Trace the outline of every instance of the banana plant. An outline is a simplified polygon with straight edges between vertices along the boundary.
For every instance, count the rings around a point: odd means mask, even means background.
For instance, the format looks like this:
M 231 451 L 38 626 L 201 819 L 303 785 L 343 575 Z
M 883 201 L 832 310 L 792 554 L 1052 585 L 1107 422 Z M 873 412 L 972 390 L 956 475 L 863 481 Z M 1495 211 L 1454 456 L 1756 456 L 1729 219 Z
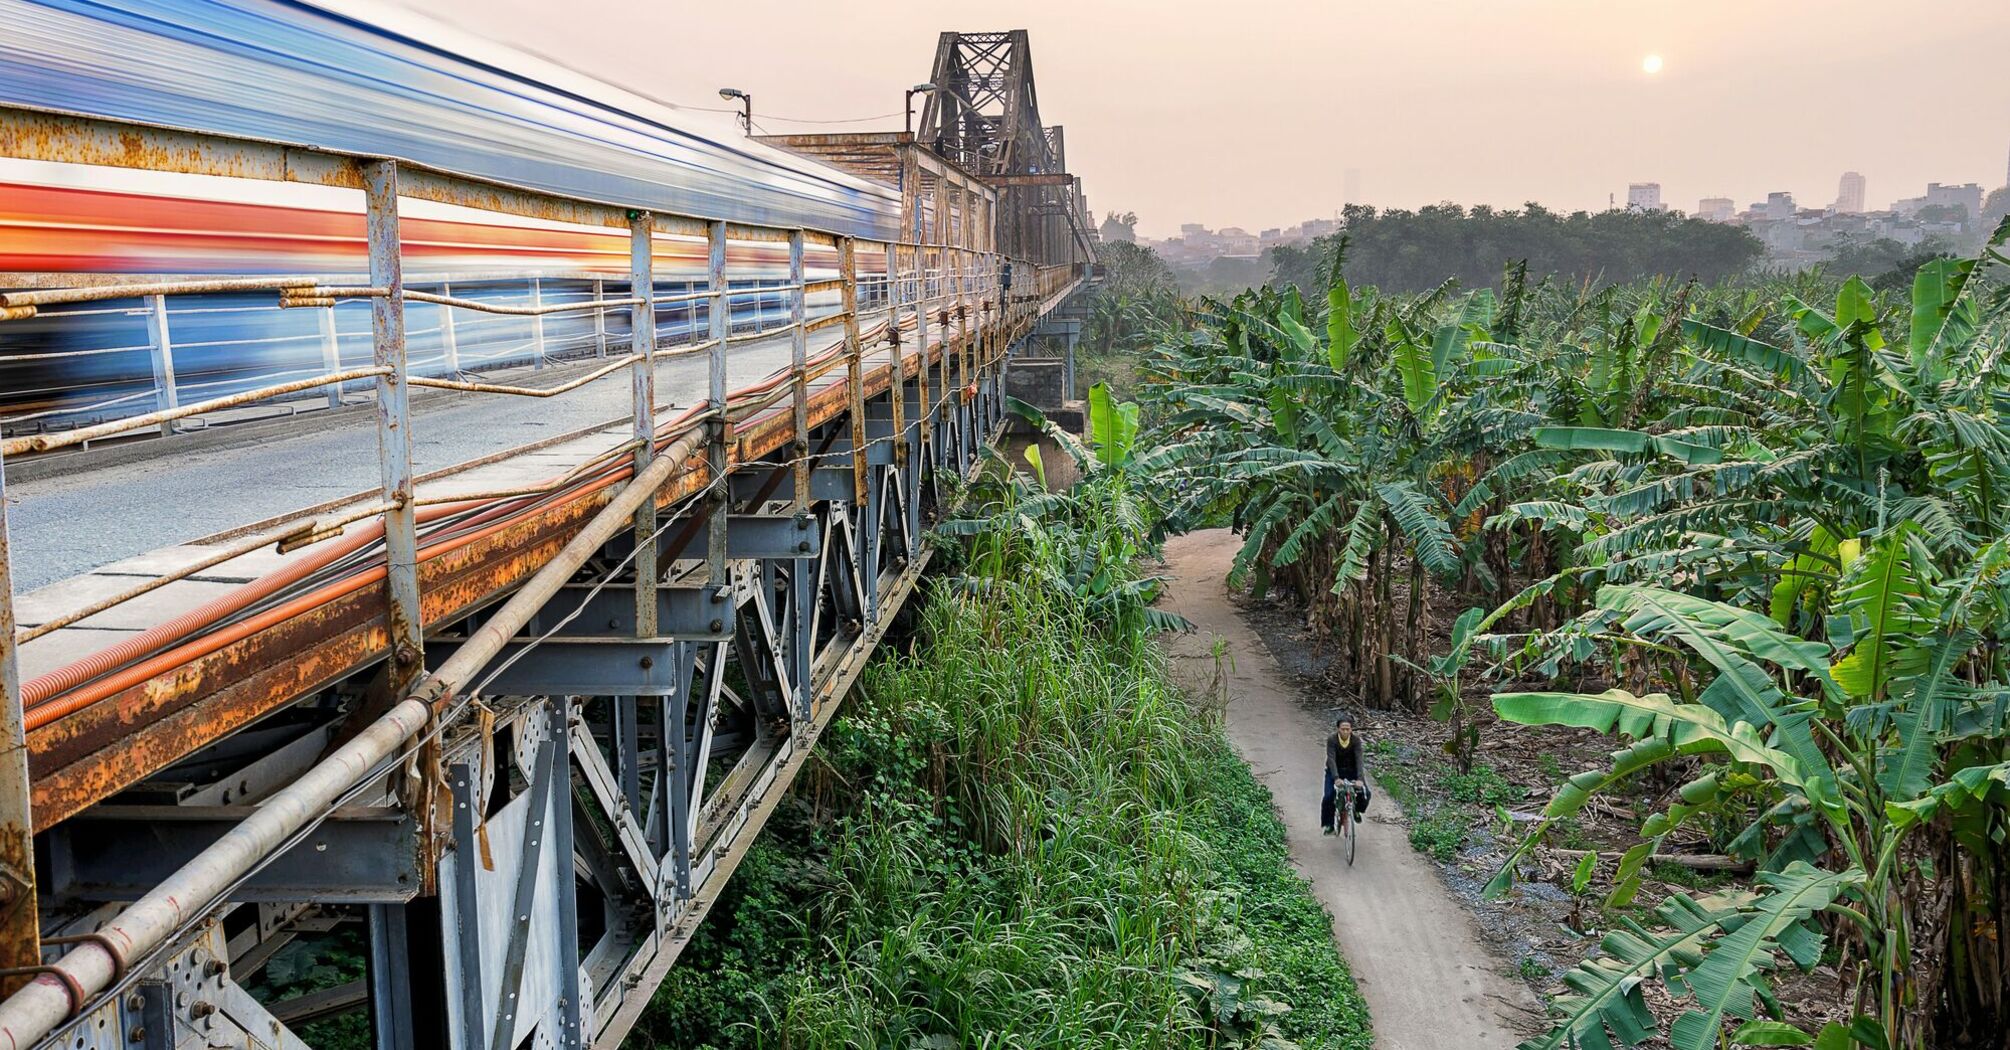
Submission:
M 1557 820 L 1575 814 L 1596 794 L 1647 768 L 1685 755 L 1711 758 L 1668 807 L 1642 822 L 1642 841 L 1622 857 L 1614 894 L 1629 895 L 1643 863 L 1674 831 L 1702 814 L 1805 814 L 1844 863 L 1832 870 L 1811 866 L 1800 836 L 1757 833 L 1739 837 L 1764 871 L 1749 917 L 1693 940 L 1693 959 L 1636 953 L 1590 967 L 1603 980 L 1665 978 L 1673 993 L 1696 1004 L 1677 1018 L 1668 1036 L 1677 1050 L 1706 1050 L 1717 1045 L 1725 1017 L 1751 1019 L 1755 996 L 1764 1004 L 1764 972 L 1784 957 L 1804 968 L 1813 964 L 1811 914 L 1829 914 L 1875 966 L 1868 969 L 1867 1013 L 1885 1046 L 1907 1045 L 1919 1022 L 1917 1006 L 1907 1001 L 1914 938 L 1907 881 L 1921 876 L 1902 849 L 1908 837 L 1946 808 L 1983 827 L 2002 827 L 2010 805 L 2004 762 L 1970 764 L 1977 752 L 1958 746 L 1959 726 L 2001 716 L 2005 683 L 1979 688 L 1956 672 L 1973 661 L 1983 631 L 1999 629 L 2004 616 L 2002 555 L 1993 553 L 1960 579 L 1940 580 L 1921 567 L 1926 554 L 1915 526 L 1901 525 L 1868 543 L 1844 568 L 1830 605 L 1831 638 L 1823 644 L 1789 634 L 1770 616 L 1663 588 L 1609 584 L 1566 634 L 1595 634 L 1619 646 L 1679 659 L 1689 672 L 1715 674 L 1693 699 L 1631 692 L 1496 694 L 1495 711 L 1510 722 L 1586 727 L 1630 741 L 1607 770 L 1581 773 L 1560 788 L 1534 831 L 1488 887 L 1498 894 L 1512 884 L 1515 864 Z M 1609 996 L 1562 1000 L 1558 1032 L 1590 1046 L 1589 1029 L 1604 1026 L 1632 1046 L 1640 1029 L 1606 1009 Z M 1814 688 L 1811 696 L 1796 695 L 1783 684 L 1798 681 Z

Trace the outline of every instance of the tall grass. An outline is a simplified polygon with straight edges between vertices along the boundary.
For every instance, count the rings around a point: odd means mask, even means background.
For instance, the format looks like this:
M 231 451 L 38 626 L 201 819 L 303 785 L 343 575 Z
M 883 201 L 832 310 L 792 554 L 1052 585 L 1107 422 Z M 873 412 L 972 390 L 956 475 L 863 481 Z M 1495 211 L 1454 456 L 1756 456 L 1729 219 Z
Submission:
M 1331 942 L 1328 919 L 1290 869 L 1270 799 L 1228 747 L 1219 725 L 1170 685 L 1163 656 L 1138 627 L 1114 631 L 1083 602 L 1003 558 L 994 579 L 935 587 L 912 651 L 879 659 L 824 740 L 768 844 L 751 855 L 707 931 L 661 990 L 646 1029 L 663 1044 L 765 1047 L 1093 1047 L 1370 1046 L 1365 1009 Z M 1054 528 L 1099 528 L 1077 520 Z

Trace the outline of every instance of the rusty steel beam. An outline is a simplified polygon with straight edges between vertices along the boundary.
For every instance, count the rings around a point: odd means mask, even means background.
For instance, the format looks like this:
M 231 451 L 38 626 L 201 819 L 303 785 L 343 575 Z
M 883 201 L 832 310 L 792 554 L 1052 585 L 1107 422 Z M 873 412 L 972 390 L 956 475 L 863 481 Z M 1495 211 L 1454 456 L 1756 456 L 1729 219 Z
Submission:
M 985 181 L 995 187 L 1062 186 L 1073 186 L 1077 176 L 1064 173 L 1037 173 L 1035 174 L 1001 175 L 988 176 Z

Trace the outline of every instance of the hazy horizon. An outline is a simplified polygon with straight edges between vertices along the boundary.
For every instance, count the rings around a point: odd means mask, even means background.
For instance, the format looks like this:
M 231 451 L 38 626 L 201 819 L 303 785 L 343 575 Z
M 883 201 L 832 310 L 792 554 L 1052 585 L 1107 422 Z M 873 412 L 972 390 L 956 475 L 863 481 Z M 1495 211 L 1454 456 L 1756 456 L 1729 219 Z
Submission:
M 1334 214 L 1348 169 L 1359 169 L 1361 203 L 1408 208 L 1441 201 L 1515 208 L 1532 199 L 1558 211 L 1602 208 L 1632 182 L 1660 182 L 1666 205 L 1692 211 L 1700 197 L 1729 196 L 1741 206 L 1788 189 L 1804 207 L 1829 204 L 1846 169 L 1864 174 L 1871 208 L 1923 192 L 1927 181 L 2003 186 L 2010 152 L 2010 79 L 1997 75 L 2000 42 L 2010 38 L 2010 3 L 1956 0 L 1910 14 L 1864 0 L 1784 0 L 1757 6 L 1700 0 L 1670 17 L 1666 8 L 1581 0 L 1335 6 L 1310 0 L 1274 1 L 1253 17 L 1250 5 L 1029 0 L 1004 19 L 965 16 L 911 0 L 874 3 L 872 15 L 770 0 L 639 11 L 610 0 L 575 0 L 562 20 L 531 0 L 439 0 L 405 6 L 682 106 L 720 107 L 716 88 L 732 85 L 754 95 L 756 120 L 769 132 L 898 129 L 902 89 L 927 77 L 939 30 L 1029 29 L 1043 118 L 1066 127 L 1070 171 L 1081 176 L 1093 211 L 1137 211 L 1141 233 L 1162 238 L 1186 221 L 1256 230 Z M 791 123 L 789 117 L 827 121 L 869 116 L 877 120 L 835 124 Z M 1662 58 L 1660 73 L 1642 72 L 1646 55 Z

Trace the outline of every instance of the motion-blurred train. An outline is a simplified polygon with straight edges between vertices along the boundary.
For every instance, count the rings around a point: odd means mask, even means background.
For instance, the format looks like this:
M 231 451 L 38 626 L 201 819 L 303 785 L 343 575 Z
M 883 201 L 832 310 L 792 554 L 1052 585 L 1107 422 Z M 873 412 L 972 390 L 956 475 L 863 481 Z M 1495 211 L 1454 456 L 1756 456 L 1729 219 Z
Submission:
M 897 233 L 897 191 L 743 138 L 725 122 L 674 108 L 396 10 L 355 2 L 246 0 L 0 0 L 0 107 L 58 111 L 401 159 L 526 187 L 680 214 L 889 239 Z M 360 192 L 335 188 L 0 158 L 0 284 L 35 287 L 75 283 L 81 275 L 309 274 L 352 279 L 367 268 Z M 324 310 L 278 311 L 273 294 L 167 298 L 165 318 L 147 302 L 128 300 L 49 309 L 31 321 L 0 322 L 0 415 L 10 432 L 152 409 L 154 345 L 167 339 L 183 403 L 322 370 L 331 341 Z M 406 199 L 400 211 L 408 285 L 515 304 L 625 296 L 628 233 Z M 476 369 L 625 348 L 628 311 L 557 313 L 538 320 L 454 310 L 414 305 L 408 312 L 414 370 Z M 773 327 L 787 320 L 787 250 L 780 245 L 731 243 L 727 259 L 734 331 Z M 702 286 L 703 243 L 659 235 L 654 243 L 660 295 Z M 337 307 L 332 342 L 344 364 L 369 360 L 368 304 Z M 676 340 L 706 326 L 704 307 L 685 304 L 658 312 L 659 339 Z M 810 253 L 810 279 L 831 273 L 831 253 Z M 862 277 L 884 272 L 884 256 L 860 255 Z M 812 315 L 832 306 L 812 296 Z

